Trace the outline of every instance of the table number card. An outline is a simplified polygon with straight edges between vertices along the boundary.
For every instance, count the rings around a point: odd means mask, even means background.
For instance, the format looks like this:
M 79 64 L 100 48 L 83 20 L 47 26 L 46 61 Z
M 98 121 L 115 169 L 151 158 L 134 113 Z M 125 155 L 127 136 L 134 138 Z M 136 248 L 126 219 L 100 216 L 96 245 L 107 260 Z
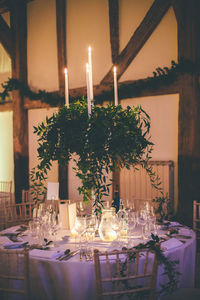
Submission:
M 59 183 L 57 182 L 48 182 L 47 187 L 47 200 L 58 200 L 59 198 Z

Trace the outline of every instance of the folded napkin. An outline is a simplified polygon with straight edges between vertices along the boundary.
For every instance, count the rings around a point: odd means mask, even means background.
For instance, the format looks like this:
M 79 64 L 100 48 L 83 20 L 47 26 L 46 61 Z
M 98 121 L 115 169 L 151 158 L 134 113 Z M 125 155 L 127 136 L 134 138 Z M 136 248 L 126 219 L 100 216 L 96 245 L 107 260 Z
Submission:
M 20 225 L 16 225 L 18 226 L 14 226 L 1 231 L 1 234 L 7 234 L 7 235 L 15 233 L 18 234 L 19 233 L 18 229 L 19 231 Z
M 175 227 L 173 226 L 177 227 L 175 226 L 180 226 L 180 223 L 176 222 L 170 222 L 169 227 Z
M 182 228 L 179 230 L 179 234 L 181 235 L 190 236 L 193 234 L 191 234 L 191 230 L 188 228 Z
M 15 242 L 9 241 L 11 242 L 7 242 L 3 244 L 3 247 L 6 249 L 14 249 L 23 248 L 24 245 L 28 243 L 23 241 L 24 242 Z
M 175 238 L 172 238 L 166 241 L 161 243 L 161 249 L 164 250 L 170 250 L 180 246 L 183 244 L 182 242 Z
M 63 251 L 64 252 L 59 252 L 55 250 L 56 251 L 42 250 L 38 249 L 34 249 L 29 252 L 30 256 L 41 258 L 50 259 L 55 259 L 62 255 L 65 252 Z
M 6 236 L 0 236 L 0 243 L 1 245 L 6 243 L 10 243 L 11 242 L 9 238 Z

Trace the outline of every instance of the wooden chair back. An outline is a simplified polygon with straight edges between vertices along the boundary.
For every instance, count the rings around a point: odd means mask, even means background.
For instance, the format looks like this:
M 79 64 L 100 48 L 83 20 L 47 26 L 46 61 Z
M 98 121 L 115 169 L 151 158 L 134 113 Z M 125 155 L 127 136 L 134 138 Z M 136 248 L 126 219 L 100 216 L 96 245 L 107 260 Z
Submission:
M 132 250 L 128 250 L 104 252 L 101 252 L 95 248 L 94 255 L 96 280 L 97 298 L 98 300 L 107 299 L 105 296 L 109 296 L 113 299 L 120 299 L 124 294 L 132 298 L 130 299 L 135 299 L 134 296 L 136 296 L 136 299 L 155 299 L 156 280 L 157 274 L 157 266 L 156 253 L 145 250 L 139 251 Z
M 0 204 L 0 231 L 6 228 L 7 223 L 6 223 L 5 208 L 4 209 L 5 204 Z
M 0 204 L 8 204 L 12 202 L 12 181 L 0 181 Z
M 195 199 L 193 202 L 193 229 L 198 232 L 198 230 L 200 234 L 200 203 L 198 203 Z
M 6 250 L 0 249 L 0 293 L 1 299 L 9 299 L 9 296 L 13 295 L 13 296 L 18 294 L 23 295 L 23 299 L 30 299 L 29 276 L 29 254 L 27 249 L 19 250 Z
M 23 188 L 22 193 L 22 203 L 33 202 L 31 192 L 30 194 L 30 190 L 24 190 Z
M 6 226 L 6 228 L 9 227 L 24 223 L 28 223 L 29 221 L 33 219 L 33 213 L 34 203 L 32 202 L 26 202 L 28 203 L 23 203 L 7 205 L 3 206 Z
M 196 240 L 197 244 L 196 248 L 198 255 L 200 252 L 200 203 L 198 203 L 195 199 L 193 202 L 193 229 L 196 233 Z

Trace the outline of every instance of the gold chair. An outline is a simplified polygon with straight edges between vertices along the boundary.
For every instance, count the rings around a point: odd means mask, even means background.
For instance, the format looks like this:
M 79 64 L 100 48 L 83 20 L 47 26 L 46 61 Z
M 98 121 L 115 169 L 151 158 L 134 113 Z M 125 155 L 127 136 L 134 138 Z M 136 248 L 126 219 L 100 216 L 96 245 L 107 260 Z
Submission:
M 193 229 L 196 233 L 197 245 L 198 253 L 199 251 L 199 247 L 200 247 L 199 243 L 200 239 L 200 203 L 198 203 L 195 199 L 193 202 Z
M 19 250 L 4 250 L 0 249 L 0 300 L 8 299 L 9 296 L 14 294 L 15 295 L 20 294 L 24 297 L 21 299 L 29 299 L 30 292 L 29 283 L 29 254 L 27 249 Z
M 3 204 L 8 204 L 12 202 L 12 181 L 0 181 L 0 203 Z
M 6 228 L 12 226 L 13 226 L 24 223 L 28 223 L 33 217 L 33 213 L 34 203 L 32 202 L 28 202 L 30 203 L 24 203 L 16 204 L 6 205 L 3 207 L 4 211 L 4 219 L 5 217 Z
M 156 280 L 157 274 L 157 265 L 156 254 L 147 250 L 136 251 L 134 250 L 128 250 L 104 252 L 101 252 L 95 248 L 94 253 L 95 270 L 96 278 L 97 299 L 100 300 L 104 299 L 104 296 L 109 296 L 113 299 L 117 299 L 126 295 L 131 297 L 133 300 L 135 296 L 139 299 L 143 300 L 148 299 L 152 300 L 155 299 Z
M 6 228 L 6 218 L 5 213 L 4 204 L 0 204 L 0 231 Z
M 32 194 L 31 196 L 30 190 L 24 190 L 23 188 L 22 193 L 22 203 L 30 202 L 34 201 L 32 199 Z

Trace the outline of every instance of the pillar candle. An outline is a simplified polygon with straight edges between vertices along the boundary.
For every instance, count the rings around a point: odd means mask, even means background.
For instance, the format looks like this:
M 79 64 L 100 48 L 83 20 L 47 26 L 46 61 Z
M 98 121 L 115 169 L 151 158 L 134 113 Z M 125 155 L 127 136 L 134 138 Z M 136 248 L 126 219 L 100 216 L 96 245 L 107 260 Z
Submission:
M 68 108 L 69 104 L 69 97 L 68 82 L 68 73 L 67 68 L 64 69 L 65 77 L 65 104 Z
M 87 89 L 87 93 L 88 109 L 88 114 L 90 117 L 91 113 L 91 104 L 90 89 L 89 74 L 89 65 L 87 62 L 86 67 L 86 77 Z
M 117 76 L 116 67 L 115 65 L 113 69 L 114 77 L 114 104 L 117 105 L 118 105 L 118 96 L 117 81 Z
M 89 72 L 89 78 L 90 94 L 90 99 L 93 100 L 93 86 L 92 71 L 92 57 L 91 48 L 89 45 L 88 50 L 88 56 Z

